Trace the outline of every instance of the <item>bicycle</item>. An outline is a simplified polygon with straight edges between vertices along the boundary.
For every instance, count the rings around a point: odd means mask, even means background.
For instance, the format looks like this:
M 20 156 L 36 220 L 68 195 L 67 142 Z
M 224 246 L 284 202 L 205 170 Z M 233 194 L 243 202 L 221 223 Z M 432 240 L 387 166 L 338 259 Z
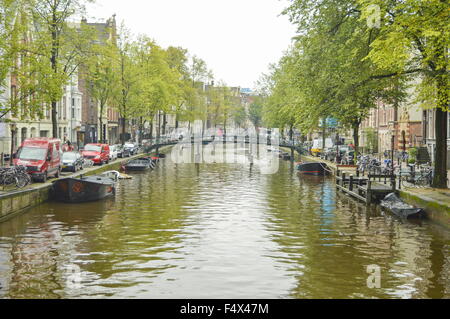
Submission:
M 91 160 L 87 159 L 84 159 L 83 163 L 82 167 L 83 165 L 83 169 L 85 168 L 89 168 L 94 166 L 95 163 Z
M 26 167 L 20 166 L 16 166 L 9 168 L 0 168 L 0 183 L 3 187 L 14 184 L 19 189 L 23 188 L 32 183 L 31 178 L 27 171 Z
M 410 170 L 406 171 L 403 170 L 399 173 L 400 175 L 401 182 L 404 187 L 412 187 L 410 186 L 419 187 L 427 187 L 431 186 L 433 178 L 433 168 L 426 166 L 421 166 L 419 172 L 416 171 L 414 166 L 410 166 Z

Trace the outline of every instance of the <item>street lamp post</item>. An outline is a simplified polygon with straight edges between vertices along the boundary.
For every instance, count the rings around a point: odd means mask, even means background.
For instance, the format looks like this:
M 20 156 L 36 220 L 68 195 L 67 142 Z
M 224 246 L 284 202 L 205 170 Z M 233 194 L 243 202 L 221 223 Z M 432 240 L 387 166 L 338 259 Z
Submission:
M 14 151 L 16 146 L 15 145 L 16 136 L 17 132 L 17 126 L 15 123 L 11 123 L 10 125 L 11 131 L 11 143 L 10 160 L 10 166 L 14 165 L 13 164 L 13 157 Z

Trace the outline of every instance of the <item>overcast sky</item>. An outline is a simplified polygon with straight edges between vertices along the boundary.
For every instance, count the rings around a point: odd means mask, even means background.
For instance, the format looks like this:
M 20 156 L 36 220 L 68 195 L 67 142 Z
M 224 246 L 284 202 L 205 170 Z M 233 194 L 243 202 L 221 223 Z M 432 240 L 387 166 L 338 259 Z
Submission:
M 281 11 L 285 8 L 288 2 L 284 0 L 96 0 L 95 4 L 88 7 L 88 16 L 89 20 L 103 21 L 116 13 L 118 25 L 123 21 L 130 30 L 136 34 L 144 33 L 154 39 L 163 47 L 171 46 L 180 46 L 188 49 L 190 53 L 196 55 L 205 60 L 214 73 L 216 79 L 225 81 L 227 85 L 253 88 L 261 73 L 266 72 L 269 64 L 277 62 L 282 55 L 284 50 L 288 48 L 295 33 L 295 29 L 285 16 L 280 16 Z

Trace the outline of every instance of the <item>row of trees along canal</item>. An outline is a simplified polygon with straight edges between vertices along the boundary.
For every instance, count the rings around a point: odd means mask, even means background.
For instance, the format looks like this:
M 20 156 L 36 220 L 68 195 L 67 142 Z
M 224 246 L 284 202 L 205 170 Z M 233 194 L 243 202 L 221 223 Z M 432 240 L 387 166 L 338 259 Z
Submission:
M 335 118 L 344 126 L 353 130 L 354 144 L 358 150 L 360 125 L 379 101 L 395 106 L 405 100 L 407 86 L 414 79 L 419 82 L 417 103 L 428 109 L 436 108 L 436 149 L 434 187 L 447 188 L 447 146 L 446 140 L 449 106 L 449 84 L 448 57 L 450 36 L 448 18 L 450 6 L 448 1 L 440 0 L 422 1 L 418 0 L 295 0 L 283 11 L 298 28 L 298 34 L 291 48 L 261 81 L 261 90 L 265 97 L 263 111 L 266 124 L 275 127 L 296 127 L 305 133 L 319 128 L 322 120 L 331 117 Z
M 144 35 L 133 37 L 123 24 L 118 31 L 107 30 L 109 34 L 102 33 L 86 23 L 72 23 L 80 20 L 85 10 L 86 1 L 78 0 L 0 0 L 0 83 L 3 93 L 7 88 L 7 80 L 9 75 L 15 79 L 15 90 L 11 92 L 11 98 L 0 101 L 0 119 L 4 119 L 9 114 L 20 120 L 44 118 L 46 105 L 51 111 L 53 137 L 57 137 L 58 123 L 57 107 L 64 94 L 64 88 L 76 74 L 86 79 L 91 96 L 99 103 L 99 114 L 104 114 L 107 107 L 113 107 L 118 111 L 122 119 L 121 132 L 125 133 L 127 120 L 136 120 L 141 130 L 146 123 L 152 125 L 156 115 L 163 114 L 162 128 L 165 132 L 166 114 L 176 114 L 177 124 L 182 121 L 189 123 L 196 119 L 208 120 L 211 126 L 226 126 L 227 119 L 232 118 L 238 124 L 244 123 L 247 116 L 238 95 L 223 83 L 210 86 L 208 90 L 204 90 L 204 83 L 214 83 L 214 78 L 205 61 L 189 54 L 187 50 L 179 47 L 162 48 L 155 41 Z M 102 127 L 103 116 L 99 116 L 99 127 Z M 104 140 L 104 131 L 100 130 L 100 140 Z

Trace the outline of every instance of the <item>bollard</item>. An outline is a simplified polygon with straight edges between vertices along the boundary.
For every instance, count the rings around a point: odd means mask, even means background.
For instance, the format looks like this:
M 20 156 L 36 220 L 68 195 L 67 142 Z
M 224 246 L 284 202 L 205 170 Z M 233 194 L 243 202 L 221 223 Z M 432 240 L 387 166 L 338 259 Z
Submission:
M 350 175 L 349 182 L 350 183 L 349 186 L 349 190 L 352 191 L 353 191 L 353 175 Z
M 372 193 L 371 191 L 372 181 L 369 180 L 368 182 L 366 196 L 366 204 L 370 205 L 369 204 L 371 203 L 371 199 Z

